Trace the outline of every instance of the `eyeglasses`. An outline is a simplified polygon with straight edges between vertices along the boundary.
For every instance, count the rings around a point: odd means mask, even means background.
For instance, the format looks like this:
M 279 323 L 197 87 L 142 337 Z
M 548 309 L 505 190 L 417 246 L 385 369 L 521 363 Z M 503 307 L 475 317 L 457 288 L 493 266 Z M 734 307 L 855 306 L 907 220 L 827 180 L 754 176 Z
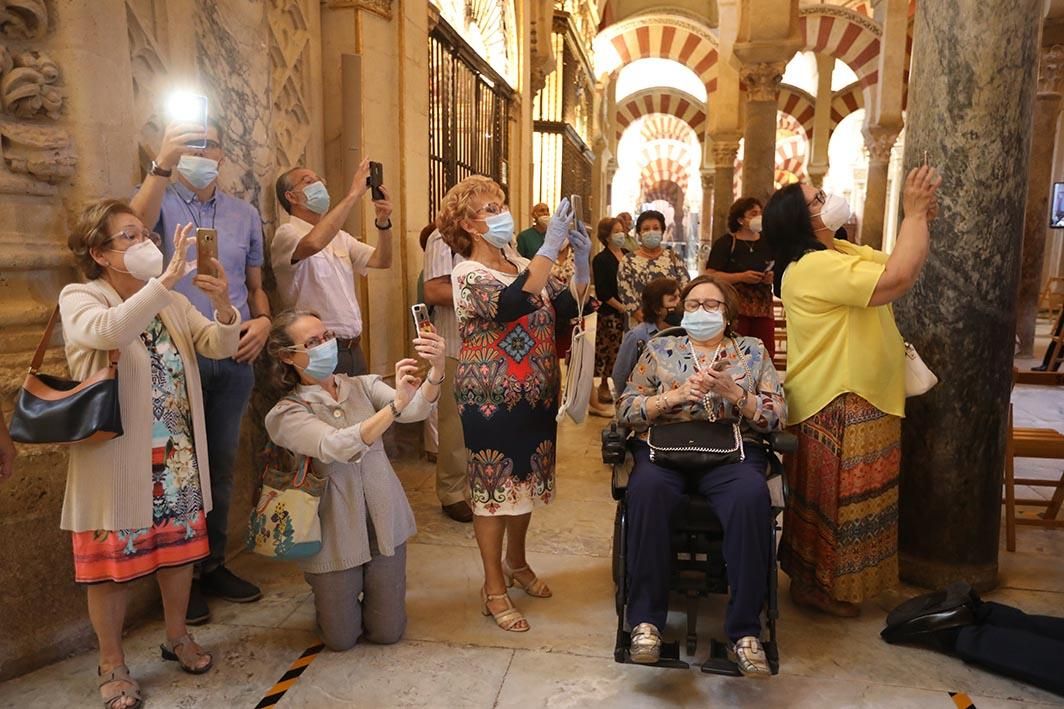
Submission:
M 704 310 L 708 312 L 720 311 L 724 305 L 723 301 L 715 299 L 707 299 L 701 300 L 689 299 L 684 301 L 683 305 L 685 312 L 696 312 L 700 307 Z
M 825 191 L 821 189 L 817 191 L 817 192 L 813 199 L 806 204 L 811 207 L 814 203 L 818 203 L 822 205 L 826 204 L 826 195 Z
M 133 227 L 128 227 L 107 238 L 103 245 L 107 245 L 114 241 L 117 241 L 127 246 L 142 242 L 146 240 L 150 240 L 157 245 L 161 243 L 161 238 L 155 233 L 144 227 L 137 228 Z
M 295 345 L 284 348 L 288 350 L 309 350 L 335 339 L 335 335 L 332 331 L 326 330 L 321 336 L 313 336 L 305 340 L 302 345 Z
M 488 203 L 478 211 L 478 214 L 484 213 L 490 216 L 495 216 L 500 214 L 509 212 L 509 207 L 506 205 L 502 205 L 495 203 Z
M 219 142 L 211 139 L 207 139 L 203 141 L 203 147 L 192 144 L 185 144 L 194 150 L 220 150 L 222 146 Z

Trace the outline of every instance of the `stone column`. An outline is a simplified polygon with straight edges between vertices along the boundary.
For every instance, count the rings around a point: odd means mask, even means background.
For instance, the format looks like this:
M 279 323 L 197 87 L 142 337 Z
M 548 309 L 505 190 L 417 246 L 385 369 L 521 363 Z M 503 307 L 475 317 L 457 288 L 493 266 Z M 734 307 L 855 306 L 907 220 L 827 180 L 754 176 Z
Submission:
M 831 131 L 832 76 L 834 68 L 835 57 L 824 54 L 817 54 L 816 59 L 818 74 L 818 83 L 815 108 L 813 131 L 811 138 L 811 153 L 808 170 L 812 183 L 818 188 L 822 187 L 823 179 L 829 168 L 829 155 L 828 151 Z
M 1064 77 L 1064 46 L 1056 45 L 1043 51 L 1039 71 L 1038 92 L 1035 104 L 1031 138 L 1031 158 L 1027 184 L 1028 185 L 1017 309 L 1017 332 L 1019 339 L 1019 356 L 1032 357 L 1039 296 L 1042 286 L 1042 277 L 1047 231 L 1054 148 L 1062 102 L 1061 90 Z
M 705 244 L 711 243 L 714 237 L 712 221 L 714 201 L 714 183 L 715 167 L 703 168 L 700 172 L 703 198 L 702 199 L 702 209 L 700 217 L 701 223 L 701 230 L 700 241 Z
M 764 203 L 774 190 L 775 158 L 779 86 L 786 63 L 782 62 L 770 62 L 745 66 L 741 72 L 741 78 L 747 93 L 746 121 L 744 134 L 743 195 L 756 197 Z
M 1029 137 L 1036 87 L 1038 40 L 1044 7 L 1042 0 L 1016 0 L 1005 13 L 974 3 L 921 3 L 917 6 L 913 71 L 910 80 L 905 162 L 907 169 L 920 164 L 925 149 L 944 175 L 938 219 L 933 223 L 930 259 L 914 289 L 894 305 L 899 327 L 942 381 L 929 394 L 908 400 L 903 428 L 901 485 L 899 494 L 901 578 L 910 583 L 936 588 L 961 578 L 983 591 L 996 585 L 1006 422 L 1012 377 L 1015 307 L 1030 145 Z
M 900 131 L 888 127 L 878 126 L 865 126 L 864 131 L 866 147 L 869 153 L 869 161 L 864 206 L 860 229 L 860 242 L 881 250 L 883 242 L 883 232 L 891 151 Z
M 712 146 L 712 152 L 714 165 L 713 210 L 713 220 L 711 228 L 711 239 L 718 237 L 727 230 L 727 215 L 734 198 L 735 161 L 738 149 L 738 136 L 716 136 Z M 744 167 L 744 182 L 746 177 Z

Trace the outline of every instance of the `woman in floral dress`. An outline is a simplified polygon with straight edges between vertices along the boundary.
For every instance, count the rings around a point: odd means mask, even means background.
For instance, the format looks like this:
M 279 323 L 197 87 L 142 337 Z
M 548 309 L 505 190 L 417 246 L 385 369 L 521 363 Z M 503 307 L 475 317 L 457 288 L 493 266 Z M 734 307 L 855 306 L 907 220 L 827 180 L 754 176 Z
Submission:
M 556 321 L 576 316 L 578 302 L 590 280 L 590 240 L 582 226 L 570 231 L 571 207 L 564 199 L 549 224 L 543 245 L 531 261 L 511 255 L 506 249 L 513 236 L 513 222 L 500 187 L 489 178 L 474 176 L 460 182 L 444 197 L 436 224 L 450 248 L 468 260 L 456 265 L 451 277 L 461 342 L 455 386 L 467 451 L 470 494 L 474 515 L 474 527 L 486 578 L 481 593 L 483 615 L 492 615 L 503 630 L 528 631 L 529 624 L 508 598 L 506 587 L 516 584 L 532 596 L 549 597 L 551 590 L 530 570 L 525 557 L 525 540 L 534 505 L 548 503 L 554 495 L 556 421 L 560 380 L 554 338 Z M 566 242 L 572 245 L 575 266 L 572 286 L 550 275 L 552 266 Z M 506 561 L 502 560 L 504 535 L 506 539 Z
M 634 314 L 637 322 L 642 322 L 642 315 L 639 311 L 641 293 L 650 282 L 659 278 L 671 278 L 677 281 L 682 289 L 690 279 L 687 269 L 681 258 L 673 251 L 662 246 L 663 233 L 665 228 L 665 218 L 659 211 L 648 210 L 641 213 L 636 222 L 636 231 L 640 247 L 634 252 L 629 253 L 621 260 L 617 276 L 619 299 L 629 314 Z
M 191 224 L 175 230 L 175 253 L 166 269 L 154 239 L 128 204 L 117 200 L 102 200 L 86 208 L 69 238 L 69 245 L 88 282 L 65 286 L 58 300 L 71 376 L 81 381 L 107 365 L 116 350 L 123 435 L 107 441 L 86 441 L 70 447 L 68 475 L 61 527 L 72 532 L 75 579 L 87 587 L 89 615 L 99 643 L 99 688 L 106 709 L 128 709 L 142 705 L 139 687 L 127 668 L 121 639 L 130 580 L 154 574 L 161 590 L 166 636 L 161 648 L 162 659 L 176 661 L 184 671 L 198 675 L 210 669 L 214 659 L 188 634 L 185 619 L 194 562 L 209 554 L 205 517 L 211 506 L 209 474 L 205 446 L 196 444 L 206 440 L 197 355 L 219 359 L 235 355 L 239 338 L 240 316 L 230 303 L 226 278 L 218 261 L 214 263 L 218 276 L 199 274 L 192 281 L 209 296 L 215 308 L 215 321 L 207 320 L 174 286 L 187 274 L 186 251 L 192 239 Z

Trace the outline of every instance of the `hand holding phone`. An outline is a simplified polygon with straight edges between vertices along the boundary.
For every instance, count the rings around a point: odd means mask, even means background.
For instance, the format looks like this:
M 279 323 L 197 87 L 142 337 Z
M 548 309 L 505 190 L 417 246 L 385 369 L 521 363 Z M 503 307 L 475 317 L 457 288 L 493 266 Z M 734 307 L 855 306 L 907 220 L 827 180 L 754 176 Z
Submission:
M 775 264 L 775 260 L 769 260 L 765 266 L 763 272 L 767 274 L 773 270 Z
M 167 112 L 170 122 L 174 124 L 186 124 L 196 127 L 206 134 L 207 127 L 208 109 L 206 96 L 184 92 L 178 92 L 170 96 L 167 102 Z M 185 146 L 201 150 L 207 147 L 205 134 L 203 138 L 188 141 Z
M 411 311 L 415 328 L 415 336 L 419 336 L 424 330 L 432 331 L 433 327 L 430 318 L 427 306 L 423 303 L 419 303 L 411 306 Z

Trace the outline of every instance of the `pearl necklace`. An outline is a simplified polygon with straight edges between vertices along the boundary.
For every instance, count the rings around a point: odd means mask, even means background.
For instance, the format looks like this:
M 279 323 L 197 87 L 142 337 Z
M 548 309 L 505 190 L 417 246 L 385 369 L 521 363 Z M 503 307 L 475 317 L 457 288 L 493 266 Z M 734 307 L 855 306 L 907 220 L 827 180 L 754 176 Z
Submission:
M 707 391 L 702 398 L 702 403 L 709 416 L 709 421 L 716 421 L 717 417 L 712 404 L 713 394 Z M 696 369 L 700 372 L 705 373 L 706 369 L 703 365 L 702 361 L 702 356 L 696 351 L 692 342 L 688 339 Z M 723 339 L 718 343 L 710 360 L 710 368 L 715 363 L 723 345 Z

